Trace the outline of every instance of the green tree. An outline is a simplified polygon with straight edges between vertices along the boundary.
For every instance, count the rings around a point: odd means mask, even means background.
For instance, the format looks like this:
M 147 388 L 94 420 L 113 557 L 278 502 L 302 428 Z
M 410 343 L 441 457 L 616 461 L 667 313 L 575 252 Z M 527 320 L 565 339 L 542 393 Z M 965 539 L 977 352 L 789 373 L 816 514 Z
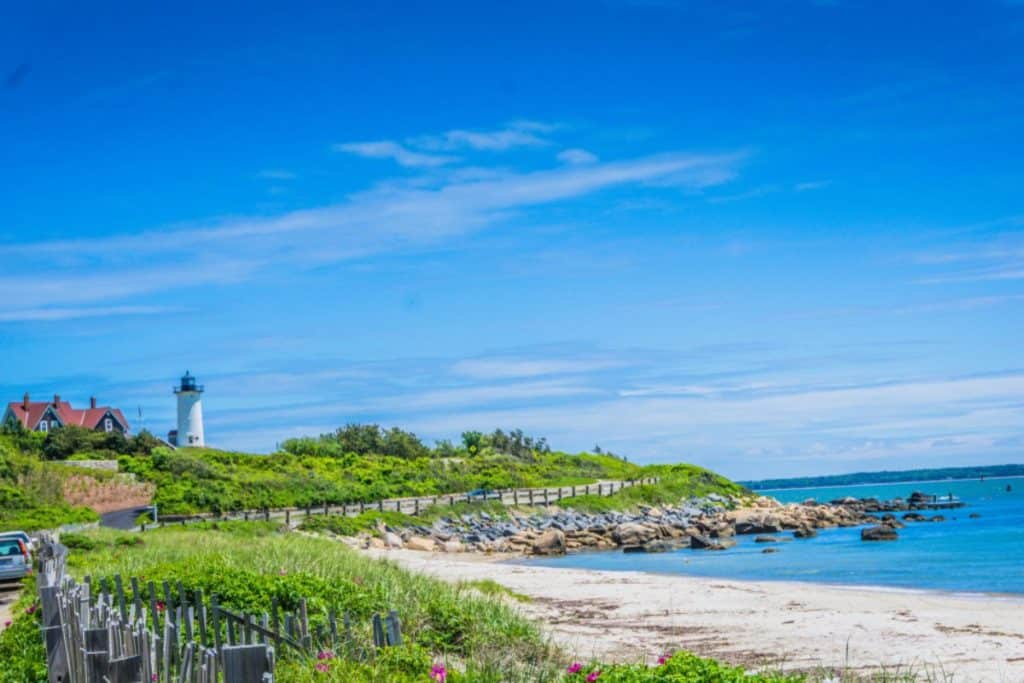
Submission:
M 85 428 L 72 425 L 67 425 L 48 431 L 42 446 L 43 457 L 50 460 L 63 460 L 77 452 L 89 450 L 93 447 L 93 432 Z
M 484 435 L 478 431 L 466 431 L 461 435 L 464 446 L 471 456 L 478 454 L 485 444 Z

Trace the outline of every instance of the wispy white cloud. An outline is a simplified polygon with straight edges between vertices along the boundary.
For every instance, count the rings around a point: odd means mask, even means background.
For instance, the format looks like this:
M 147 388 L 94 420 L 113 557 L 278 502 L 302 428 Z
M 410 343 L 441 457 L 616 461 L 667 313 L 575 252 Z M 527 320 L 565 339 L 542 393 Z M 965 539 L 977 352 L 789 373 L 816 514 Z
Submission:
M 566 163 L 578 165 L 596 163 L 599 158 L 594 154 L 584 149 L 576 148 L 571 148 L 561 151 L 557 156 L 558 159 Z
M 74 319 L 104 317 L 147 315 L 164 314 L 180 312 L 180 308 L 157 306 L 126 305 L 122 306 L 88 307 L 77 307 L 71 308 L 65 307 L 33 308 L 6 310 L 0 310 L 0 322 L 19 322 L 62 321 Z
M 248 279 L 269 268 L 294 269 L 360 258 L 377 253 L 417 248 L 493 225 L 531 208 L 586 196 L 608 188 L 670 182 L 691 188 L 730 179 L 742 155 L 694 155 L 677 153 L 619 161 L 452 181 L 433 187 L 396 183 L 353 195 L 343 203 L 266 217 L 240 217 L 202 226 L 185 227 L 100 238 L 0 245 L 0 263 L 9 264 L 0 282 L 5 291 L 25 291 L 22 308 L 105 300 L 208 283 L 229 283 Z
M 1008 281 L 1024 279 L 1024 236 L 1020 232 L 1020 226 L 1024 225 L 1024 218 L 1015 216 L 993 222 L 994 226 L 1003 228 L 1007 232 L 1000 232 L 989 238 L 981 241 L 975 239 L 960 247 L 915 254 L 912 259 L 917 264 L 935 268 L 937 272 L 918 278 L 920 284 L 941 284 L 963 282 Z
M 775 185 L 766 185 L 753 188 L 749 190 L 737 193 L 725 195 L 720 195 L 709 197 L 707 201 L 714 204 L 723 203 L 729 203 L 762 197 L 780 191 L 779 187 Z
M 399 143 L 388 140 L 377 141 L 345 143 L 338 144 L 334 146 L 335 151 L 345 152 L 368 158 L 379 159 L 390 159 L 402 166 L 413 168 L 429 168 L 443 166 L 458 161 L 457 157 L 419 152 L 411 150 Z
M 808 181 L 795 184 L 793 189 L 797 192 L 803 192 L 826 188 L 832 184 L 832 180 L 818 180 L 816 181 Z
M 585 373 L 617 367 L 625 365 L 622 359 L 605 358 L 552 359 L 536 358 L 494 357 L 462 360 L 453 365 L 452 370 L 455 374 L 476 379 L 501 379 L 550 375 Z
M 685 448 L 687 457 L 727 469 L 730 458 L 742 456 L 743 476 L 767 476 L 778 470 L 784 458 L 813 458 L 817 471 L 843 469 L 859 454 L 876 453 L 903 467 L 934 462 L 937 455 L 976 456 L 976 446 L 1019 437 L 1024 413 L 1024 374 L 1012 373 L 1004 375 L 923 379 L 833 388 L 805 388 L 795 385 L 779 391 L 755 392 L 704 391 L 701 387 L 689 387 L 690 393 L 661 396 L 645 394 L 559 405 L 456 411 L 407 418 L 406 422 L 423 433 L 453 433 L 467 428 L 492 428 L 496 425 L 518 425 L 561 443 L 585 444 L 596 439 L 603 444 L 628 443 L 634 456 L 674 461 L 685 454 L 671 448 Z M 748 458 L 756 451 L 772 455 L 759 461 Z
M 421 136 L 405 140 L 410 146 L 431 151 L 449 151 L 463 149 L 470 149 L 480 151 L 504 151 L 517 147 L 535 147 L 549 145 L 551 143 L 541 135 L 553 131 L 555 127 L 541 122 L 527 121 L 517 121 L 502 129 L 487 131 L 478 131 L 462 129 L 451 130 L 438 135 Z

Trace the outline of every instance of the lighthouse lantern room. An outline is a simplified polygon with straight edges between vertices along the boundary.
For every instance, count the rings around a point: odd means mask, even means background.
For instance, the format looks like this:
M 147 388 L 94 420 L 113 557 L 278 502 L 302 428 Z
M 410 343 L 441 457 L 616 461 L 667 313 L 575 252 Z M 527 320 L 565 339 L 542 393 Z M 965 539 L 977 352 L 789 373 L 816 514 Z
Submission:
M 205 445 L 201 399 L 201 395 L 204 391 L 204 387 L 196 383 L 195 378 L 187 370 L 180 382 L 173 390 L 177 398 L 177 431 L 170 435 L 172 444 L 179 447 L 197 447 Z

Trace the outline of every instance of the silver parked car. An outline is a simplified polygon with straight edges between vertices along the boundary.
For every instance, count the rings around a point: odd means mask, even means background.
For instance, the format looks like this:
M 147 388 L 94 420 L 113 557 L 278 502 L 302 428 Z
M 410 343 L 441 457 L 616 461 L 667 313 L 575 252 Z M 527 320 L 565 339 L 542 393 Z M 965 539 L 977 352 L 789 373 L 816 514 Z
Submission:
M 33 540 L 28 533 L 21 531 L 11 531 L 7 532 L 0 532 L 0 540 L 5 540 L 8 538 L 12 537 L 22 540 L 31 554 L 35 549 L 35 545 Z
M 17 537 L 1 537 L 0 542 L 0 581 L 21 580 L 32 573 L 32 564 L 27 545 Z

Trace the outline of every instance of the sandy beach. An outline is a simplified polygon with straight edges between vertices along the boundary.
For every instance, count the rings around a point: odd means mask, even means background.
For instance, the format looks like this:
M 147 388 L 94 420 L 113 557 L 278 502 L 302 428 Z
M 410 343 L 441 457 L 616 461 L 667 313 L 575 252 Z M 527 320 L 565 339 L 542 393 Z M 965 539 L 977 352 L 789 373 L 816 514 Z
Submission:
M 661 653 L 681 649 L 753 668 L 764 666 L 803 670 L 840 667 L 861 671 L 917 671 L 925 681 L 1021 683 L 1024 679 L 1024 598 L 844 587 L 805 583 L 751 582 L 628 572 L 587 571 L 501 563 L 492 558 L 469 554 L 451 555 L 403 550 L 367 551 L 448 581 L 491 579 L 532 599 L 520 609 L 546 624 L 552 637 L 576 657 L 623 661 L 652 660 Z

